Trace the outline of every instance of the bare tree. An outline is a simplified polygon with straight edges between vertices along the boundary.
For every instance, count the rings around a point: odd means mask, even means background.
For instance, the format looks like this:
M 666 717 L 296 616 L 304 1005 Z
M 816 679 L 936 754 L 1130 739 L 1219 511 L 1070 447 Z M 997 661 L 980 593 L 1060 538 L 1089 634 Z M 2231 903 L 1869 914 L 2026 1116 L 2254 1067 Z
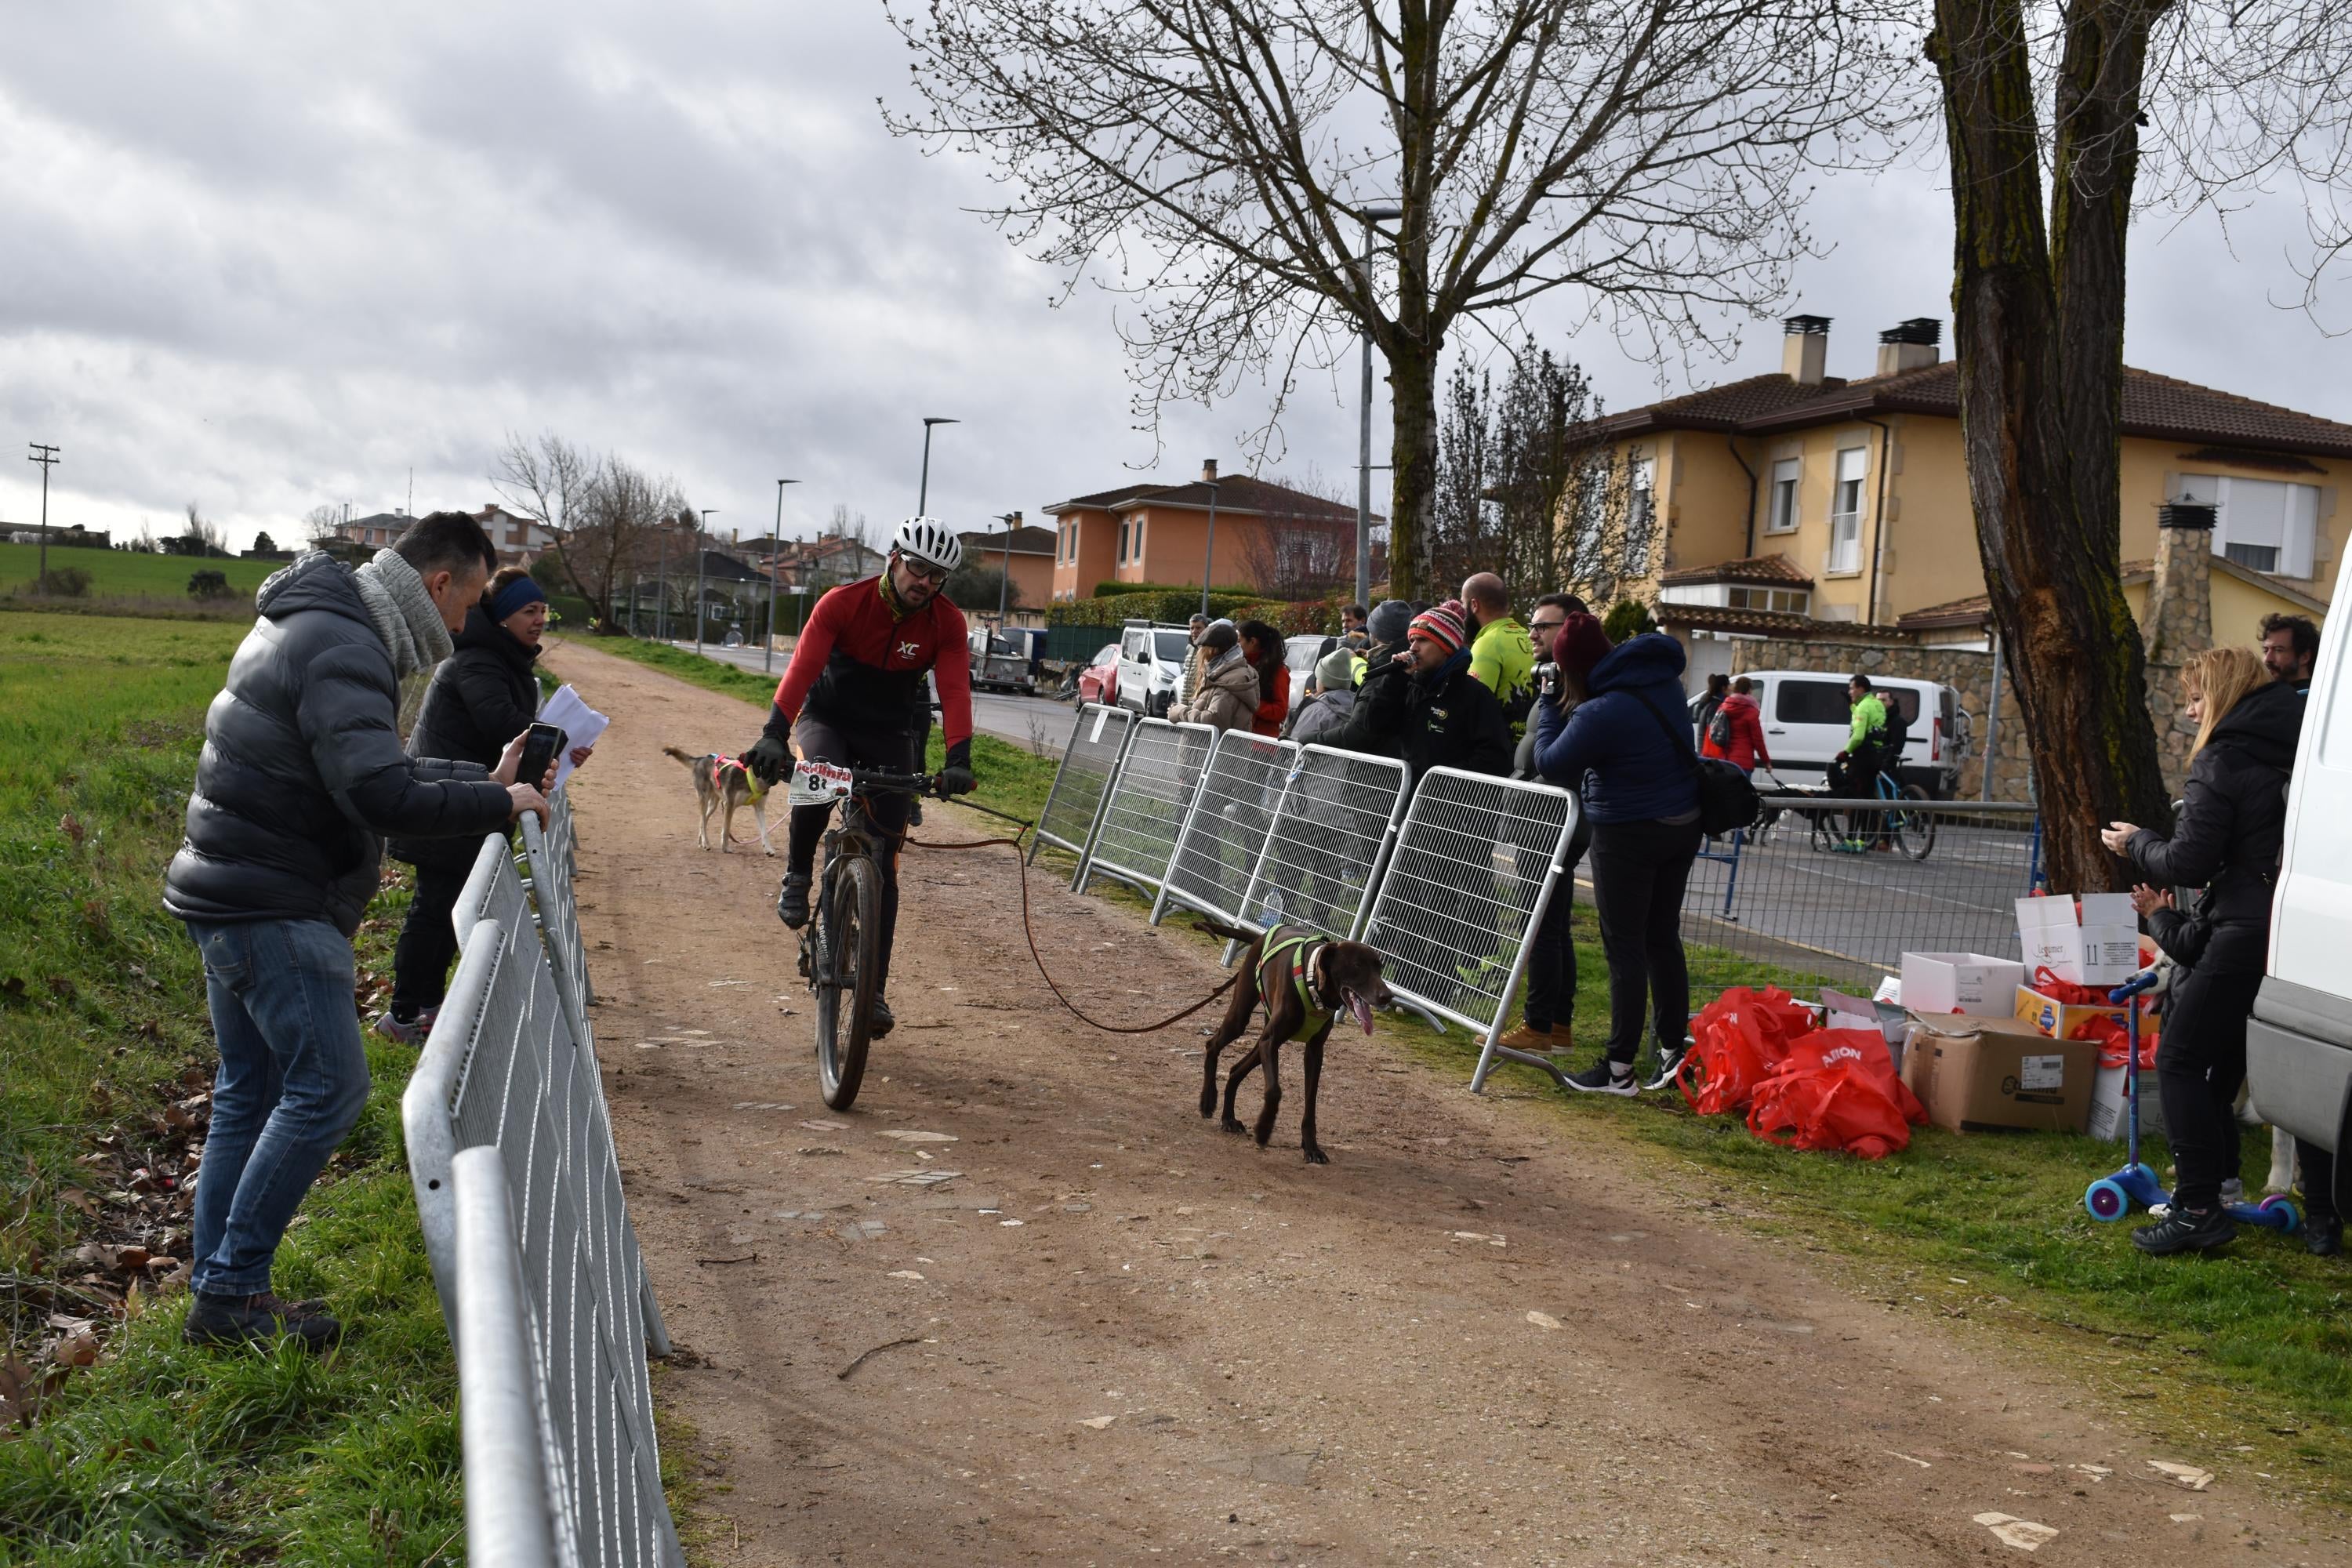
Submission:
M 1270 376 L 1276 400 L 1257 447 L 1265 457 L 1301 367 L 1327 366 L 1360 329 L 1385 354 L 1393 401 L 1391 582 L 1408 597 L 1433 587 L 1429 519 L 1437 480 L 1436 367 L 1454 328 L 1562 289 L 1651 356 L 1723 347 L 1716 321 L 1777 302 L 1807 241 L 1794 217 L 1809 167 L 1852 155 L 1859 139 L 1907 111 L 1890 97 L 1909 37 L 1901 0 L 967 0 L 902 12 L 884 5 L 908 47 L 923 112 L 885 115 L 893 132 L 986 155 L 1008 193 L 989 218 L 1073 286 L 1087 276 L 1139 301 L 1123 325 L 1137 368 L 1139 414 L 1177 399 L 1212 400 L 1249 373 Z M 1362 261 L 1364 225 L 1381 205 L 1395 206 L 1385 288 Z
M 1310 466 L 1301 479 L 1263 489 L 1259 524 L 1246 533 L 1243 555 L 1248 577 L 1258 592 L 1266 597 L 1294 602 L 1322 598 L 1352 581 L 1355 563 L 1353 500 L 1346 486 Z
M 1647 574 L 1647 533 L 1638 515 L 1601 505 L 1609 493 L 1607 447 L 1597 423 L 1601 409 L 1581 370 L 1529 341 L 1513 357 L 1498 398 L 1489 373 L 1457 363 L 1443 407 L 1438 484 L 1431 510 L 1432 552 L 1441 589 L 1475 572 L 1494 571 L 1523 596 L 1567 586 L 1601 604 L 1613 598 L 1621 582 Z
M 1941 83 L 1956 219 L 1956 341 L 1964 449 L 1992 616 L 2009 651 L 2032 753 L 2054 886 L 2078 889 L 2115 886 L 2122 871 L 2098 841 L 2098 826 L 2117 816 L 2153 826 L 2170 820 L 2155 736 L 2147 716 L 2143 644 L 2120 587 L 2120 458 L 2126 230 L 2136 204 L 2231 205 L 2274 176 L 2297 175 L 2317 185 L 2305 204 L 2315 247 L 2312 279 L 2347 246 L 2346 214 L 2326 187 L 2347 169 L 2347 130 L 2352 128 L 2352 0 L 1936 0 L 1928 51 Z
M 333 539 L 343 521 L 342 508 L 331 503 L 320 503 L 308 510 L 302 520 L 305 540 L 315 547 L 322 542 Z
M 615 634 L 622 629 L 614 601 L 633 592 L 637 576 L 658 572 L 665 535 L 676 531 L 669 520 L 678 511 L 677 487 L 667 478 L 656 478 L 622 458 L 607 456 L 595 460 L 593 479 L 567 489 L 562 513 L 570 526 L 551 549 L 572 584 L 590 606 L 594 630 Z M 672 565 L 689 555 L 672 542 Z

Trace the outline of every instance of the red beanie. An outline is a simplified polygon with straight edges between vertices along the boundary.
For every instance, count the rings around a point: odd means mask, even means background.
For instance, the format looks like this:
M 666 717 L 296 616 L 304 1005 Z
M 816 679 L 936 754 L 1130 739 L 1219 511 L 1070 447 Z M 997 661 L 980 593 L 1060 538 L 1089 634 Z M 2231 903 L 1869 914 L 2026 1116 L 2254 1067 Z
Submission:
M 1438 643 L 1451 655 L 1461 650 L 1466 645 L 1467 634 L 1458 601 L 1449 600 L 1417 615 L 1410 624 L 1409 636 L 1426 637 Z
M 1553 659 L 1579 689 L 1586 686 L 1592 669 L 1613 647 L 1599 620 L 1589 613 L 1572 613 L 1567 614 L 1552 645 Z

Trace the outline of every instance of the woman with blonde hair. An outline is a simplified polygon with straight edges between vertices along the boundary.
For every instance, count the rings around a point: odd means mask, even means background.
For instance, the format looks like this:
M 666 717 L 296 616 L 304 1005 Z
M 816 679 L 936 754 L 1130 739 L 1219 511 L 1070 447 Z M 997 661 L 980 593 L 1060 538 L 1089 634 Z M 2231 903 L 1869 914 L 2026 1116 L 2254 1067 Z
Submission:
M 2221 1198 L 2222 1183 L 2239 1174 L 2241 1157 L 2234 1102 L 2245 1073 L 2247 1022 L 2265 969 L 2273 894 L 2280 859 L 2287 785 L 2299 738 L 2305 701 L 2290 682 L 2272 682 L 2252 649 L 2221 647 L 2193 655 L 2181 672 L 2189 714 L 2198 724 L 2182 806 L 2170 837 L 2126 823 L 2110 824 L 2103 841 L 2155 888 L 2203 888 L 2192 917 L 2158 918 L 2156 934 L 2184 969 L 2169 989 L 2156 1067 L 2168 1134 L 2179 1173 L 2166 1219 L 2134 1231 L 2134 1244 L 2153 1255 L 2221 1247 L 2236 1234 Z M 2308 1242 L 2314 1252 L 2334 1251 L 2341 1226 L 2332 1214 L 2314 1213 Z M 2307 1192 L 2332 1186 L 2332 1170 L 2307 1173 Z M 2142 905 L 2153 909 L 2158 897 L 2142 889 Z

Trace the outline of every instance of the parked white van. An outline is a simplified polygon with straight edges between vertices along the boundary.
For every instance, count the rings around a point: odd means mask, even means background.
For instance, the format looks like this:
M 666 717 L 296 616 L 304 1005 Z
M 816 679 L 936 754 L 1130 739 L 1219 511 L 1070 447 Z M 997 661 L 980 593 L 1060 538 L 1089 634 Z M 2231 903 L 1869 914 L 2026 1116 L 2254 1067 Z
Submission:
M 1812 787 L 1822 784 L 1831 763 L 1844 750 L 1851 727 L 1847 674 L 1790 670 L 1745 671 L 1759 706 L 1773 773 L 1793 786 Z M 1972 724 L 1953 687 L 1916 679 L 1873 676 L 1874 689 L 1895 709 L 1899 709 L 1906 722 L 1906 743 L 1897 778 L 1906 784 L 1916 784 L 1933 799 L 1948 800 L 1955 797 L 1960 767 L 1972 738 Z M 1695 725 L 1701 698 L 1690 702 Z
M 1164 717 L 1171 704 L 1190 647 L 1189 628 L 1130 620 L 1123 625 L 1118 655 L 1117 701 L 1149 717 Z
M 2252 1101 L 2270 1124 L 2340 1155 L 2352 1137 L 2352 968 L 2345 961 L 2352 950 L 2352 684 L 2345 630 L 2333 615 L 2324 624 L 2288 800 L 2279 879 L 2274 898 L 2267 970 L 2248 1029 L 2248 1079 Z M 2338 1161 L 2338 1202 L 2351 1198 L 2352 1163 Z M 2336 592 L 2352 585 L 2352 556 L 2348 556 Z

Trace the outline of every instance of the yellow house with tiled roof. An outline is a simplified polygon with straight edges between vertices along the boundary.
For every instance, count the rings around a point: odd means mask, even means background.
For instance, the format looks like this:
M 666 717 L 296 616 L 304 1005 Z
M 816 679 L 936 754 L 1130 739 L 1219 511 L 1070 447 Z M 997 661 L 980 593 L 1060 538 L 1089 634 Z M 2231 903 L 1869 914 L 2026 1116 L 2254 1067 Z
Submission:
M 1895 626 L 1927 640 L 1983 644 L 1983 583 L 1959 437 L 1957 366 L 1939 358 L 1937 321 L 1915 319 L 1881 334 L 1874 374 L 1849 379 L 1828 375 L 1829 319 L 1789 318 L 1781 374 L 1752 377 L 1618 414 L 1605 422 L 1647 556 L 1627 591 L 1673 609 L 1672 625 L 1733 636 L 1807 637 Z M 2136 610 L 2143 601 L 2160 504 L 2185 500 L 2215 505 L 2214 626 L 2218 637 L 2252 641 L 2252 622 L 2269 611 L 2324 615 L 2348 522 L 2337 501 L 2352 467 L 2352 426 L 2136 369 L 2126 369 L 2122 405 L 2122 554 Z

